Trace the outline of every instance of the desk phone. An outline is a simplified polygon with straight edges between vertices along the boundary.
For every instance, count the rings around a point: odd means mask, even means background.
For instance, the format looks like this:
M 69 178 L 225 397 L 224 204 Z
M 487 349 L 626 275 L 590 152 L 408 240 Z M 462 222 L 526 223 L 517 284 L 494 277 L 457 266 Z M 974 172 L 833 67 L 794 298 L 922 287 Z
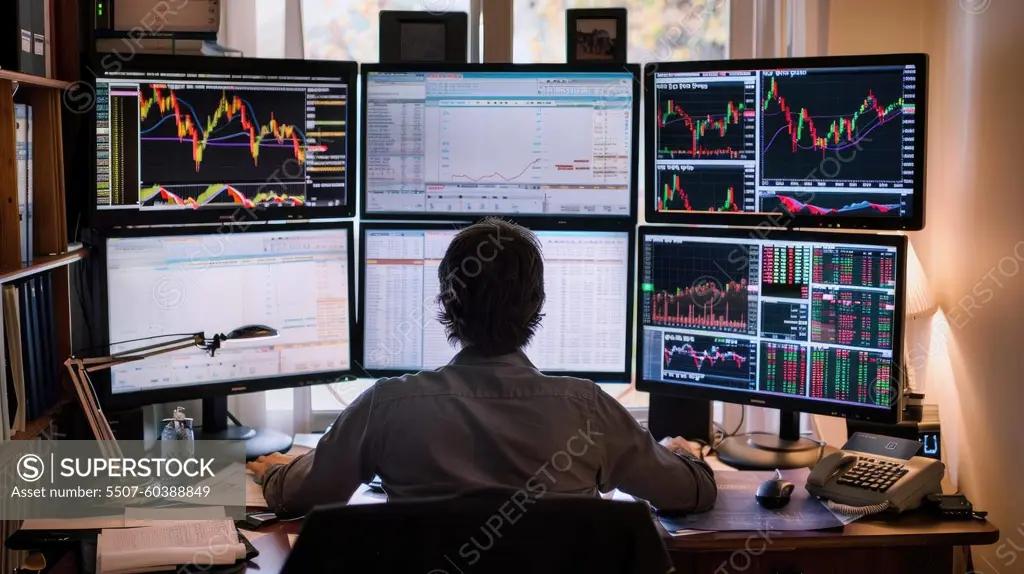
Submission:
M 808 477 L 806 487 L 811 494 L 827 501 L 830 509 L 845 514 L 861 516 L 886 510 L 900 512 L 917 508 L 928 495 L 941 492 L 941 481 L 944 474 L 944 464 L 940 461 L 915 455 L 920 451 L 921 443 L 917 441 L 856 432 L 840 451 L 828 455 L 815 466 Z

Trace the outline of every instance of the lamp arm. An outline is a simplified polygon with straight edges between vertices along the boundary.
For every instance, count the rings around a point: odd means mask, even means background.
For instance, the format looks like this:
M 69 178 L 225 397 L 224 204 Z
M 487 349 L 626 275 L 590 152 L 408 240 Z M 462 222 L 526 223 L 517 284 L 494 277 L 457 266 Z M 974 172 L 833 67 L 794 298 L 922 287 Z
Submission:
M 146 351 L 163 348 L 172 345 L 176 346 L 188 342 L 201 347 L 205 344 L 206 338 L 204 333 L 197 333 L 192 335 L 141 347 L 131 350 L 112 354 L 111 357 L 119 357 L 125 355 L 132 355 Z M 158 351 L 154 354 L 158 354 L 162 351 Z
M 72 359 L 65 360 L 65 365 L 69 373 L 85 415 L 94 435 L 99 443 L 102 454 L 108 458 L 122 458 L 122 454 L 107 420 L 101 409 L 92 383 L 88 376 L 88 371 L 82 364 L 81 359 Z
M 170 346 L 159 349 L 141 353 L 137 351 L 132 351 L 106 357 L 100 357 L 92 359 L 81 359 L 86 371 L 91 372 L 108 369 L 123 364 L 143 360 L 151 357 L 185 349 L 196 347 L 194 340 L 190 339 L 185 343 L 181 343 L 177 341 L 171 343 L 179 343 L 174 346 Z

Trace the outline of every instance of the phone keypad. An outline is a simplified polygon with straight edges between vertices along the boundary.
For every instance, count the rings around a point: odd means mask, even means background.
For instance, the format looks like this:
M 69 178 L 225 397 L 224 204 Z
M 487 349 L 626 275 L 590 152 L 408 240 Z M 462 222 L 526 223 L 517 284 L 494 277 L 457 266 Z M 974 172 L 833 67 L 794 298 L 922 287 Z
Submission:
M 882 459 L 860 458 L 854 466 L 841 475 L 837 482 L 839 484 L 879 492 L 886 492 L 901 478 L 906 475 L 908 471 L 903 464 Z

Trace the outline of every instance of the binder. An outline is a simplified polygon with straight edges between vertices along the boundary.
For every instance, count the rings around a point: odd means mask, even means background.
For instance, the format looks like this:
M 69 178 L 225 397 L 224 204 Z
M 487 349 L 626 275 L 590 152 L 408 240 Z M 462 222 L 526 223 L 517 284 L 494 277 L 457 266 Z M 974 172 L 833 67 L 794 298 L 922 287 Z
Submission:
M 31 105 L 25 105 L 26 113 L 25 144 L 26 198 L 27 228 L 27 256 L 26 261 L 30 263 L 34 258 L 35 254 L 34 237 L 34 189 L 33 146 L 33 109 Z
M 34 73 L 33 42 L 33 35 L 31 17 L 31 0 L 17 0 L 8 3 L 15 10 L 4 18 L 6 23 L 0 29 L 5 36 L 2 41 L 3 49 L 0 53 L 0 68 L 27 73 Z
M 15 104 L 15 129 L 17 178 L 18 184 L 18 204 L 21 240 L 21 260 L 23 264 L 30 264 L 32 259 L 31 244 L 32 229 L 30 223 L 29 207 L 31 203 L 28 194 L 28 171 L 27 152 L 28 106 L 21 104 Z
M 46 5 L 44 0 L 30 0 L 31 4 L 31 12 L 30 17 L 33 40 L 33 50 L 31 56 L 34 74 L 41 76 L 47 76 L 47 55 L 46 44 L 47 40 L 45 11 Z

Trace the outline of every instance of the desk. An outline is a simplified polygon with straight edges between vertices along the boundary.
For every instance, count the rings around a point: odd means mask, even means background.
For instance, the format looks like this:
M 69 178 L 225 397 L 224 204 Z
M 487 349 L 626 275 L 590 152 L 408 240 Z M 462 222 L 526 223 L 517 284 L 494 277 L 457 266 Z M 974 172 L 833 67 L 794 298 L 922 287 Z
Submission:
M 955 547 L 963 545 L 983 545 L 997 542 L 999 531 L 987 521 L 934 521 L 918 514 L 887 519 L 869 518 L 847 525 L 842 531 L 768 532 L 767 540 L 758 534 L 746 532 L 704 533 L 672 538 L 666 541 L 678 574 L 739 574 L 795 574 L 801 572 L 817 574 L 877 574 L 913 572 L 917 574 L 948 573 L 953 571 Z M 266 529 L 269 533 L 252 543 L 261 552 L 246 571 L 254 573 L 279 572 L 291 550 L 287 535 L 299 533 L 300 521 L 278 523 Z
M 954 552 L 957 546 L 994 544 L 999 538 L 999 530 L 987 521 L 937 521 L 927 516 L 912 513 L 904 516 L 864 518 L 844 527 L 842 531 L 817 531 L 771 532 L 764 536 L 753 532 L 708 532 L 667 538 L 666 543 L 678 574 L 880 574 L 913 572 L 917 574 L 952 573 L 954 564 Z M 279 522 L 260 530 L 264 535 L 252 542 L 261 554 L 249 564 L 247 572 L 264 574 L 280 572 L 291 549 L 287 534 L 299 534 L 301 520 Z M 373 493 L 364 484 L 352 497 L 350 504 L 380 503 L 384 497 Z M 72 574 L 77 571 L 73 556 L 65 556 L 50 574 Z M 716 472 L 733 470 L 714 460 L 708 460 Z

